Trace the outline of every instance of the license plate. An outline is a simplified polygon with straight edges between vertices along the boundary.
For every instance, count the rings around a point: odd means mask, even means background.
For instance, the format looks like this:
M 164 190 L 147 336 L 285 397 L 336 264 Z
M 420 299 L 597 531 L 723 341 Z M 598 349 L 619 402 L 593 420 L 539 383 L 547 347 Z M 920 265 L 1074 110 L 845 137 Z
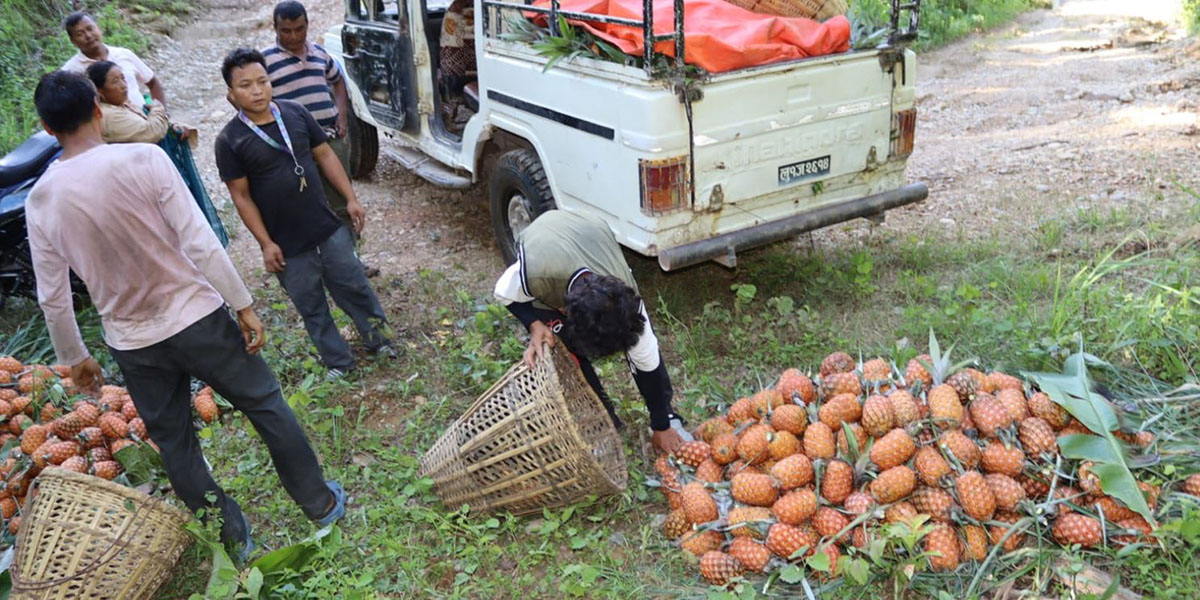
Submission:
M 778 167 L 778 185 L 783 186 L 829 174 L 831 169 L 831 156 L 827 155 L 818 158 L 814 158 Z

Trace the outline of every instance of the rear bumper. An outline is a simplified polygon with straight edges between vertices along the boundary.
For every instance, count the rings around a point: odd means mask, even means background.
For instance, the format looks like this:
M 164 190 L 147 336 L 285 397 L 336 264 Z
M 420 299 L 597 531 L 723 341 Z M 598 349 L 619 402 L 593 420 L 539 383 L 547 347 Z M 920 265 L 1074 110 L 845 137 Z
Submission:
M 737 251 L 753 248 L 788 238 L 799 234 L 856 218 L 872 216 L 894 208 L 923 200 L 928 196 L 928 187 L 923 183 L 915 183 L 893 190 L 848 201 L 825 206 L 812 211 L 699 241 L 658 251 L 658 260 L 661 268 L 665 271 L 675 270 L 710 260 L 717 260 L 728 266 L 735 265 Z

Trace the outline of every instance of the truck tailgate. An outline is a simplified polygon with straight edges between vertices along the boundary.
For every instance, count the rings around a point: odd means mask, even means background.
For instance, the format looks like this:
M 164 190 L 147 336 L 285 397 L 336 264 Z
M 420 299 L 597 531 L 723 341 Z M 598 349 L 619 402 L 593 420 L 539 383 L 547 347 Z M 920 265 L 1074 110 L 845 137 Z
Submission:
M 876 52 L 863 52 L 800 62 L 788 70 L 768 69 L 745 71 L 717 77 L 703 85 L 703 99 L 693 104 L 695 210 L 708 210 L 742 202 L 750 209 L 754 198 L 771 195 L 777 200 L 783 190 L 857 172 L 887 160 L 890 140 L 893 79 L 891 73 L 881 68 Z M 815 204 L 819 202 L 807 192 L 802 196 Z

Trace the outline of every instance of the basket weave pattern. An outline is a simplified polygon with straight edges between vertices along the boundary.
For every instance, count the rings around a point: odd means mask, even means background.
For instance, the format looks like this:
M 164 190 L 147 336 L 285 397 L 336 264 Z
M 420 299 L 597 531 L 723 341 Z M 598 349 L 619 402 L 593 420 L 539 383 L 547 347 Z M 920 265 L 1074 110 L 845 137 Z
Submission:
M 834 16 L 846 14 L 849 8 L 846 0 L 727 0 L 733 4 L 756 13 L 788 17 L 799 17 L 823 21 Z
M 621 440 L 602 404 L 583 377 L 573 357 L 558 344 L 531 370 L 521 363 L 513 367 L 457 420 L 421 459 L 421 474 L 434 480 L 433 489 L 449 508 L 467 504 L 473 512 L 507 510 L 519 515 L 572 503 L 586 496 L 616 493 L 626 489 L 627 475 Z
M 182 527 L 190 518 L 187 513 L 140 492 L 102 479 L 57 468 L 48 468 L 39 475 L 36 493 L 23 516 L 12 569 L 12 598 L 26 600 L 111 599 L 148 600 L 170 576 L 175 563 L 191 542 L 190 536 Z

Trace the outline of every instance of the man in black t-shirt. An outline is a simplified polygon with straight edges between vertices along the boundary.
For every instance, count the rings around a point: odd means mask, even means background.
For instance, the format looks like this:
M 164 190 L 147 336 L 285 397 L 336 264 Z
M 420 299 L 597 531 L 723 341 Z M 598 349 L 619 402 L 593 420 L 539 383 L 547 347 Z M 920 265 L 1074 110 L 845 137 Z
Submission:
M 220 176 L 226 183 L 243 222 L 261 245 L 265 269 L 275 274 L 305 321 L 306 328 L 332 378 L 340 377 L 356 367 L 349 347 L 338 331 L 329 310 L 325 293 L 326 287 L 338 306 L 352 319 L 369 353 L 392 357 L 396 354 L 384 332 L 387 318 L 354 253 L 354 242 L 351 232 L 328 206 L 322 187 L 322 176 L 344 195 L 353 228 L 361 232 L 366 216 L 336 155 L 331 151 L 322 128 L 302 105 L 288 100 L 272 101 L 272 89 L 263 56 L 257 51 L 239 48 L 226 56 L 221 73 L 229 88 L 229 98 L 240 111 L 221 131 L 214 146 Z

